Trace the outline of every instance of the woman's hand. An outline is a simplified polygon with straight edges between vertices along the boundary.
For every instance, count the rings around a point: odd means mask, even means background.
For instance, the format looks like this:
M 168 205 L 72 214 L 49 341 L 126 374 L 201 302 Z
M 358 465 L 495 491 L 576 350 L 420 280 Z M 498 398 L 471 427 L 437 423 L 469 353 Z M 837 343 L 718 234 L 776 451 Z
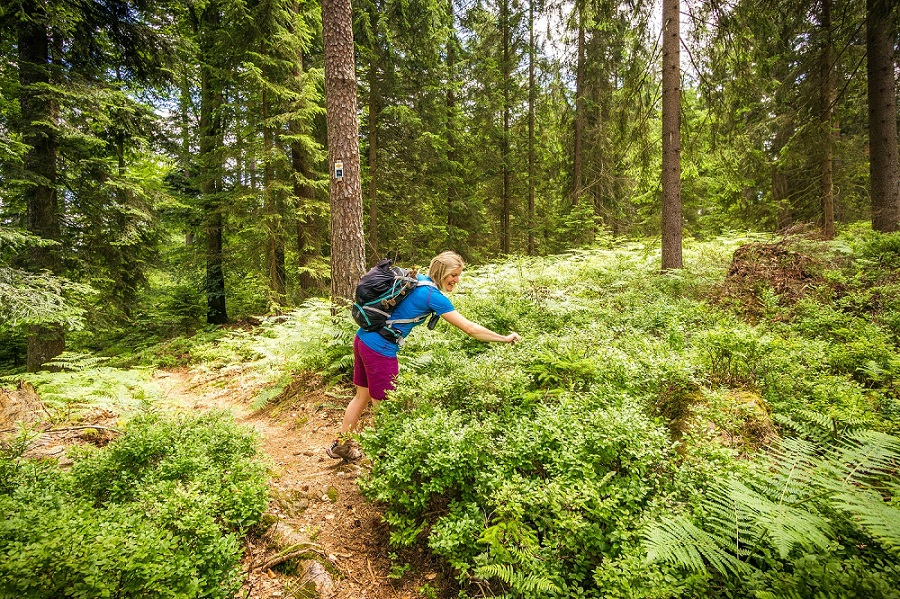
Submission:
M 518 333 L 512 332 L 504 337 L 504 342 L 514 344 L 521 341 L 521 337 Z

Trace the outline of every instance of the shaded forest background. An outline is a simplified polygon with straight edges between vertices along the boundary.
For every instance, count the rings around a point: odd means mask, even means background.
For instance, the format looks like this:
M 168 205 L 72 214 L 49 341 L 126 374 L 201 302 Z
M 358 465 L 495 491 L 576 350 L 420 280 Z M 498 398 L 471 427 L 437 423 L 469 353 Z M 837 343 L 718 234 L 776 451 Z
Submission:
M 321 4 L 304 0 L 111 1 L 15 0 L 0 10 L 0 361 L 35 368 L 67 347 L 106 347 L 114 340 L 137 344 L 256 314 L 278 312 L 328 291 L 330 242 Z M 387 255 L 422 265 L 439 250 L 454 248 L 473 264 L 510 254 L 546 255 L 593 243 L 606 236 L 660 235 L 661 39 L 658 6 L 648 2 L 471 0 L 360 0 L 353 7 L 367 262 Z M 681 193 L 684 234 L 702 239 L 730 229 L 781 230 L 800 223 L 823 229 L 871 217 L 870 174 L 872 61 L 867 60 L 867 35 L 879 34 L 891 68 L 898 34 L 892 3 L 755 1 L 682 3 Z M 889 68 L 888 113 L 894 146 L 877 146 L 896 188 L 896 86 Z

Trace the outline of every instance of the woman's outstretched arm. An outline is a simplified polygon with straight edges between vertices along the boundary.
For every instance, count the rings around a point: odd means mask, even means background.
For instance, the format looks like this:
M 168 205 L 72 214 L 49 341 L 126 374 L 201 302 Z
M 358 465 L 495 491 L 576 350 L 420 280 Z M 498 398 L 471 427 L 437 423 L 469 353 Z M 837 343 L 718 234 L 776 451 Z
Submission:
M 492 331 L 481 325 L 471 321 L 464 317 L 458 311 L 454 310 L 441 315 L 444 319 L 452 325 L 458 328 L 468 335 L 480 341 L 487 342 L 497 342 L 516 343 L 522 339 L 517 333 L 513 332 L 507 335 L 502 335 Z

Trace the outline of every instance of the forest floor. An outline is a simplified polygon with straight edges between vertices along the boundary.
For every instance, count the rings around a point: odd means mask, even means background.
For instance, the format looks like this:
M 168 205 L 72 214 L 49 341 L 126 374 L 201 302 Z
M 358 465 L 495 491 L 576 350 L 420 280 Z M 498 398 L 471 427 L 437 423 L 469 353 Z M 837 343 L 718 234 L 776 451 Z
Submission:
M 186 411 L 227 410 L 240 422 L 256 430 L 259 434 L 261 451 L 267 456 L 271 471 L 269 512 L 317 545 L 333 580 L 333 592 L 322 594 L 335 599 L 407 599 L 445 596 L 453 585 L 437 563 L 421 548 L 404 551 L 392 561 L 388 541 L 389 533 L 380 509 L 361 495 L 356 479 L 370 467 L 365 457 L 353 464 L 329 458 L 324 451 L 339 430 L 348 398 L 334 397 L 315 381 L 298 381 L 288 386 L 280 396 L 258 412 L 251 409 L 252 400 L 262 388 L 250 372 L 203 373 L 184 370 L 160 370 L 153 376 L 164 393 L 164 403 Z M 243 564 L 247 575 L 238 597 L 249 599 L 266 599 L 284 597 L 306 597 L 294 572 L 282 566 L 264 569 L 258 568 L 279 551 L 264 539 L 250 537 L 246 544 Z M 363 416 L 363 425 L 369 424 L 369 410 Z

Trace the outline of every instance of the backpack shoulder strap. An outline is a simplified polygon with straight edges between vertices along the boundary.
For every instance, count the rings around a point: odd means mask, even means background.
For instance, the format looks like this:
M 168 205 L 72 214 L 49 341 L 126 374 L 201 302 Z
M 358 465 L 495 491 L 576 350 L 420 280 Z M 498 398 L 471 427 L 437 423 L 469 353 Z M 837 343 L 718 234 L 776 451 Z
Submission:
M 387 325 L 391 325 L 413 323 L 424 321 L 434 314 L 433 312 L 429 312 L 416 318 L 398 319 L 389 319 L 384 323 Z M 418 280 L 416 287 L 431 287 L 434 289 L 438 289 L 437 285 L 432 280 Z

